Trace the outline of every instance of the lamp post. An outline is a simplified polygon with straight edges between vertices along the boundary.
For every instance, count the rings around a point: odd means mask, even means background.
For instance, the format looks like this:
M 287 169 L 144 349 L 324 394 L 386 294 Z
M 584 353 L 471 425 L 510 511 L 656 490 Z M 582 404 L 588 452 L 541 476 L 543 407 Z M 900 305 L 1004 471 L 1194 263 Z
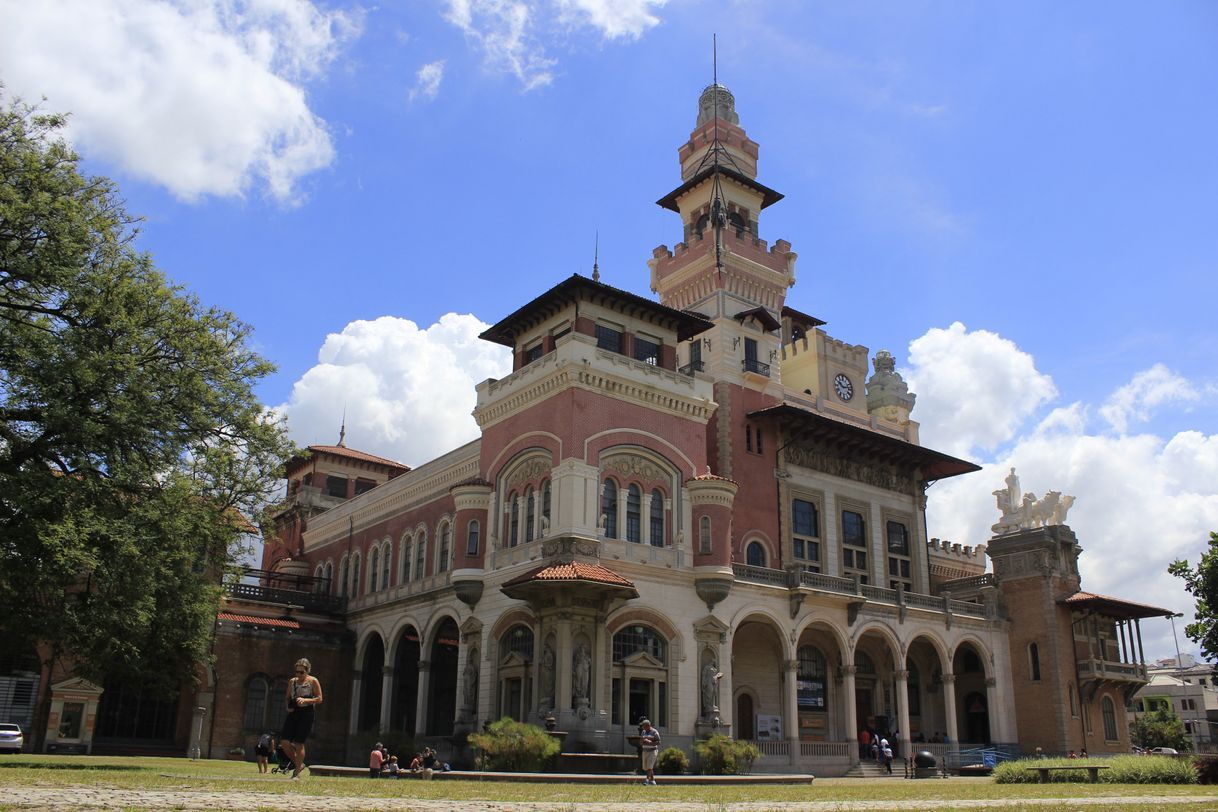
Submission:
M 1183 689 L 1182 696 L 1182 704 L 1181 708 L 1182 716 L 1185 709 L 1184 705 L 1185 701 L 1189 699 L 1188 694 L 1188 690 L 1185 686 L 1189 684 L 1180 676 L 1182 669 L 1182 661 L 1180 653 L 1174 620 L 1179 617 L 1183 618 L 1183 613 L 1174 613 L 1167 615 L 1172 627 L 1174 644 L 1176 653 L 1176 676 L 1180 681 Z M 1195 709 L 1194 708 L 1190 737 L 1192 738 L 1195 752 L 1199 750 L 1197 738 Z

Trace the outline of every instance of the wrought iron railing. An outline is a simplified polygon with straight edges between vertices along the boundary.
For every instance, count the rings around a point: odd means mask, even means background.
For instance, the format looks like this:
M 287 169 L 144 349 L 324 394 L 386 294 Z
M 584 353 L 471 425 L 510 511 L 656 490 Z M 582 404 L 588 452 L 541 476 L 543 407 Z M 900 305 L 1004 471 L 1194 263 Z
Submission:
M 680 367 L 678 371 L 682 374 L 689 376 L 691 376 L 698 372 L 704 372 L 704 363 L 701 361 L 691 361 L 690 363 Z
M 750 372 L 770 377 L 770 365 L 755 359 L 746 359 L 742 360 L 742 367 L 745 372 Z

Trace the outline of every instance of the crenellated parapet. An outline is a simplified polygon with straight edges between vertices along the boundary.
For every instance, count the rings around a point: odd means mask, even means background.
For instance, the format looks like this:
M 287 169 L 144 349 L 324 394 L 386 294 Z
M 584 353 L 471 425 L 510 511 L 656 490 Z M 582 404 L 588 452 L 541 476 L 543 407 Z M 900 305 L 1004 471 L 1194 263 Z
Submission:
M 985 572 L 987 560 L 985 555 L 986 545 L 982 544 L 972 546 L 933 538 L 926 542 L 927 555 L 932 592 L 936 591 L 942 582 L 979 576 Z

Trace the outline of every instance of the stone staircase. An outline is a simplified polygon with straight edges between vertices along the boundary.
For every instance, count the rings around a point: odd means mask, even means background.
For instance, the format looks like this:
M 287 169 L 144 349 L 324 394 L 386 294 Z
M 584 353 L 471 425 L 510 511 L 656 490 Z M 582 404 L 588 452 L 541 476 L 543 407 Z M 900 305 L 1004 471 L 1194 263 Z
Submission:
M 883 764 L 878 764 L 872 760 L 866 759 L 851 767 L 842 777 L 851 778 L 903 778 L 903 766 L 894 758 L 892 775 L 888 774 Z

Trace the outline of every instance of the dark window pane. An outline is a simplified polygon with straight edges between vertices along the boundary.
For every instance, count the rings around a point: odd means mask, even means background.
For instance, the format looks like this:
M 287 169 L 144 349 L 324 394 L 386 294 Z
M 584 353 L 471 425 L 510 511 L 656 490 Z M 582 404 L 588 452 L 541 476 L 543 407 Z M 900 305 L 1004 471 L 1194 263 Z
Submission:
M 862 515 L 853 511 L 842 511 L 842 522 L 843 544 L 858 547 L 866 547 L 865 528 L 865 523 Z
M 904 524 L 899 522 L 889 521 L 887 524 L 887 539 L 889 552 L 893 554 L 902 555 L 909 555 L 909 548 L 908 531 Z
M 635 359 L 654 365 L 658 365 L 660 360 L 660 344 L 636 336 L 634 339 L 634 355 Z
M 609 327 L 597 324 L 595 328 L 595 334 L 598 348 L 613 352 L 620 353 L 622 348 L 622 340 L 623 334 L 619 331 Z
M 811 502 L 797 499 L 792 501 L 792 527 L 795 534 L 811 537 L 819 537 L 817 507 Z

